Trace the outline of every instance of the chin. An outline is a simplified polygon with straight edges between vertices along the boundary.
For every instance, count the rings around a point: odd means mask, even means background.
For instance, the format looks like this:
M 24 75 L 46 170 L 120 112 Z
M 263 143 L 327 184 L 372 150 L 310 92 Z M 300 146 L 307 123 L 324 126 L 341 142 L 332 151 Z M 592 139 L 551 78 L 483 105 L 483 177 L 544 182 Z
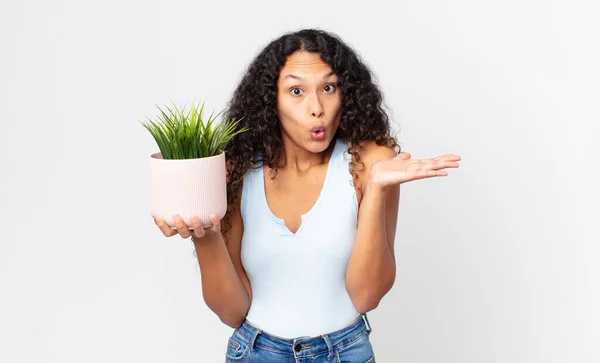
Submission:
M 325 138 L 324 140 L 317 141 L 310 139 L 307 144 L 304 145 L 305 149 L 311 152 L 316 153 L 321 153 L 327 150 L 328 147 L 330 146 L 333 139 L 329 138 Z

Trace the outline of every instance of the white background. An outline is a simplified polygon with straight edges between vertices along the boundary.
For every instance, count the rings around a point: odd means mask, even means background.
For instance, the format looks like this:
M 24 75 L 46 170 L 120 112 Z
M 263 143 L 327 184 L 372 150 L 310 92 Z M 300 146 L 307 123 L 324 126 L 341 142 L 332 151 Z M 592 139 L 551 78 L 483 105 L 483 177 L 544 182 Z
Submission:
M 286 31 L 315 26 L 335 32 L 358 51 L 373 71 L 384 93 L 403 149 L 419 159 L 454 152 L 464 157 L 460 168 L 447 177 L 411 182 L 403 186 L 396 244 L 398 269 L 395 287 L 369 316 L 373 327 L 372 339 L 378 362 L 460 363 L 590 363 L 600 361 L 600 304 L 598 158 L 600 79 L 599 66 L 600 7 L 596 1 L 477 0 L 380 2 L 376 1 L 281 1 L 233 3 L 229 1 L 0 1 L 0 223 L 0 362 L 222 362 L 230 330 L 203 303 L 198 266 L 189 240 L 163 238 L 149 215 L 147 157 L 158 148 L 138 120 L 156 115 L 156 104 L 187 103 L 195 97 L 207 101 L 207 109 L 223 109 L 249 61 L 263 46 Z

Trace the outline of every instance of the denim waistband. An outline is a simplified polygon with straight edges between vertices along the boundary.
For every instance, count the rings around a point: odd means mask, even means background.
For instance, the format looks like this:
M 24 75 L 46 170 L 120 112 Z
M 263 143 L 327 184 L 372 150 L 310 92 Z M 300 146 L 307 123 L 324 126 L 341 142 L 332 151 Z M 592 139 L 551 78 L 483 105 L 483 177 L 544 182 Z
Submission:
M 355 321 L 348 326 L 340 330 L 319 336 L 309 337 L 299 337 L 291 339 L 279 337 L 268 333 L 254 326 L 246 320 L 235 332 L 239 334 L 241 338 L 249 342 L 251 352 L 257 347 L 292 355 L 299 357 L 305 357 L 323 353 L 328 351 L 332 357 L 335 349 L 340 348 L 351 343 L 372 331 L 366 314 L 361 314 Z

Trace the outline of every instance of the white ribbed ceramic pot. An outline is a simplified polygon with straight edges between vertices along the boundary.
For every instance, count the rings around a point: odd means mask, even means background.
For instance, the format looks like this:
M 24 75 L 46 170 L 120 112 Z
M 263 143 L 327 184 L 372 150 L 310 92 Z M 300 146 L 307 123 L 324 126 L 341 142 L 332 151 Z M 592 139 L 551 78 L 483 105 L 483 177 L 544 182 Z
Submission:
M 191 159 L 163 159 L 160 152 L 151 155 L 149 159 L 150 179 L 150 204 L 151 212 L 165 219 L 166 223 L 174 228 L 172 215 L 179 214 L 187 225 L 191 226 L 190 218 L 197 215 L 205 227 L 211 226 L 210 215 L 215 214 L 220 220 L 225 215 L 227 207 L 226 178 L 225 153 L 210 157 Z

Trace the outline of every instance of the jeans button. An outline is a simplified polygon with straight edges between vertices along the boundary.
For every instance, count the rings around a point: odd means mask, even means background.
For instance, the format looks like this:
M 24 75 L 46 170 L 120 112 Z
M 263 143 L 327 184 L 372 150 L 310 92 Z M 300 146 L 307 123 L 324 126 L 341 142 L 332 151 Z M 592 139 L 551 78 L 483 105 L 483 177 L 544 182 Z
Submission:
M 294 347 L 294 349 L 296 352 L 300 352 L 302 349 L 302 345 L 298 343 L 298 345 L 297 343 Z

